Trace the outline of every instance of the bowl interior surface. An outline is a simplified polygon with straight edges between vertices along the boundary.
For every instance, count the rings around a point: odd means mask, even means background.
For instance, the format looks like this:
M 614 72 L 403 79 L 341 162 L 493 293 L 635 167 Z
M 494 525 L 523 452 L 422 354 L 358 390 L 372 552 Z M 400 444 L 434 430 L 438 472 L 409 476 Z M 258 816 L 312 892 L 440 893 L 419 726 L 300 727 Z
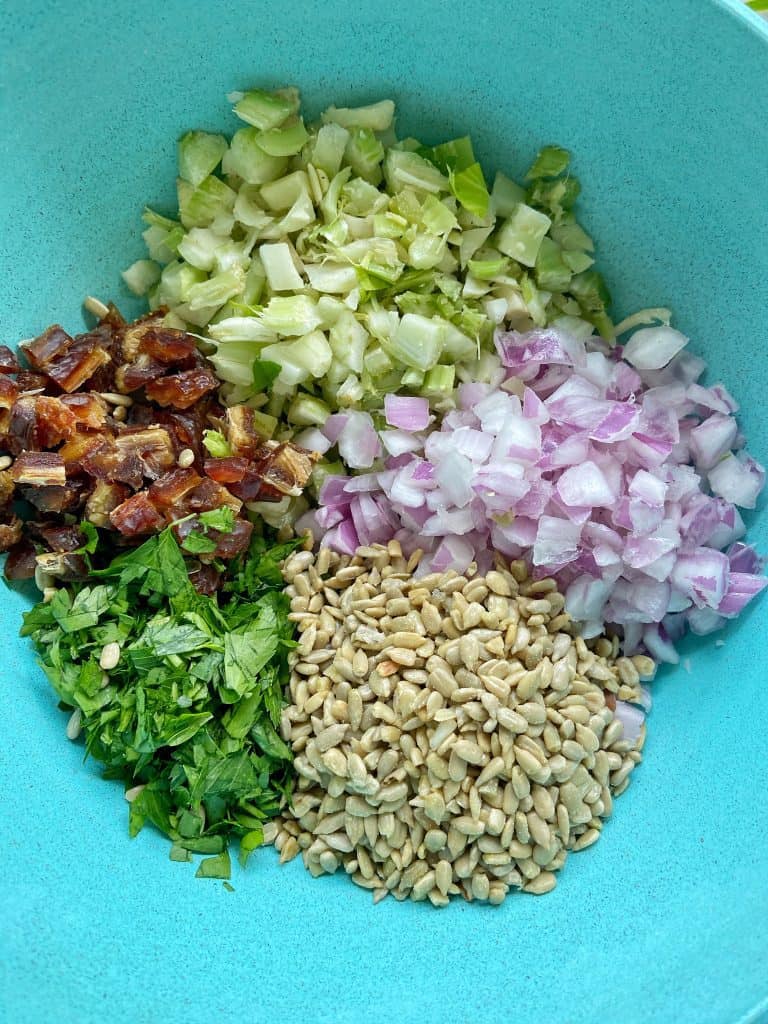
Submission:
M 127 314 L 140 311 L 120 283 L 119 270 L 142 254 L 140 208 L 174 208 L 175 138 L 189 128 L 234 131 L 225 93 L 254 84 L 299 84 L 311 110 L 393 97 L 400 127 L 430 142 L 470 133 L 485 167 L 521 174 L 540 145 L 555 141 L 570 149 L 584 189 L 580 219 L 594 236 L 618 314 L 666 304 L 710 366 L 709 381 L 724 380 L 742 404 L 741 420 L 755 457 L 768 459 L 763 415 L 768 375 L 768 203 L 768 123 L 765 113 L 768 30 L 733 0 L 619 4 L 604 0 L 445 3 L 228 0 L 228 4 L 32 0 L 7 11 L 0 57 L 4 132 L 0 190 L 0 340 L 7 344 L 36 334 L 53 321 L 80 330 L 82 296 L 114 297 Z M 270 850 L 233 876 L 234 894 L 167 859 L 167 843 L 148 829 L 131 843 L 120 785 L 100 781 L 97 768 L 64 738 L 65 719 L 17 626 L 31 595 L 4 591 L 0 604 L 3 637 L 0 801 L 5 866 L 1 894 L 7 1019 L 17 1022 L 204 1022 L 233 1013 L 264 1021 L 279 1014 L 317 1022 L 527 1020 L 576 1024 L 598 1021 L 732 1023 L 768 1020 L 767 766 L 762 688 L 766 667 L 765 600 L 716 638 L 685 642 L 681 666 L 659 673 L 644 763 L 597 846 L 568 860 L 555 891 L 543 899 L 513 896 L 499 909 L 457 903 L 444 911 L 388 900 L 378 906 L 341 876 L 313 881 L 298 860 L 281 869 Z M 768 551 L 768 523 L 757 517 L 750 535 Z

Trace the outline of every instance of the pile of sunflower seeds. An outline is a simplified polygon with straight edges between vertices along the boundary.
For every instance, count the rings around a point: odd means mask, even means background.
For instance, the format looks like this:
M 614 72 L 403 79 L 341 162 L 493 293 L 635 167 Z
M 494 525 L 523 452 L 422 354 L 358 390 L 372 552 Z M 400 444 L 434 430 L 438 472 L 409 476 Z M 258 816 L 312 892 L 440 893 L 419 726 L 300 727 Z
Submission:
M 511 888 L 542 895 L 552 889 L 569 850 L 580 851 L 594 843 L 641 755 L 646 726 L 634 745 L 622 738 L 623 726 L 614 715 L 615 700 L 639 701 L 640 679 L 652 675 L 655 666 L 649 657 L 617 658 L 618 642 L 602 638 L 587 645 L 574 631 L 553 579 L 530 581 L 524 562 L 498 565 L 484 577 L 453 572 L 412 577 L 421 552 L 406 560 L 397 541 L 362 549 L 352 558 L 326 550 L 297 552 L 285 563 L 284 574 L 301 640 L 293 658 L 289 705 L 283 713 L 282 735 L 293 747 L 298 780 L 291 811 L 265 833 L 286 862 L 301 851 L 306 868 L 315 876 L 343 869 L 359 885 L 373 891 L 375 902 L 388 895 L 446 905 L 454 894 L 499 905 Z

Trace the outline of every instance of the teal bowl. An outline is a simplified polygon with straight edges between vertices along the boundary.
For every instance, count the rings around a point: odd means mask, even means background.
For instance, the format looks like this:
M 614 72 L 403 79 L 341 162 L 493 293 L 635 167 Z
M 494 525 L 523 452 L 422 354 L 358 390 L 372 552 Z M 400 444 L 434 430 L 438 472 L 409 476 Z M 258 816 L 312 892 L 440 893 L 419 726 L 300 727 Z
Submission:
M 2 597 L 0 829 L 2 833 L 0 1018 L 10 1024 L 200 1024 L 224 1020 L 299 1020 L 316 1024 L 534 1021 L 538 1024 L 757 1024 L 768 1021 L 768 762 L 766 755 L 764 599 L 721 635 L 685 644 L 680 667 L 660 673 L 643 764 L 598 845 L 570 859 L 555 891 L 544 897 L 512 896 L 499 909 L 458 903 L 439 913 L 424 904 L 372 903 L 342 876 L 314 881 L 297 860 L 282 869 L 272 851 L 263 851 L 232 878 L 234 893 L 168 860 L 166 841 L 148 830 L 131 842 L 120 785 L 100 781 L 97 768 L 64 735 L 65 720 L 26 642 L 15 638 L 28 595 L 5 591 Z M 141 254 L 139 210 L 172 204 L 176 137 L 190 127 L 233 130 L 224 94 L 254 84 L 299 84 L 311 109 L 394 97 L 401 127 L 434 142 L 470 131 L 484 163 L 520 174 L 540 145 L 554 140 L 572 149 L 584 190 L 581 218 L 594 235 L 619 316 L 644 305 L 671 306 L 678 325 L 742 402 L 741 418 L 755 457 L 768 461 L 764 398 L 768 392 L 768 117 L 768 30 L 736 0 L 503 0 L 282 3 L 248 0 L 209 3 L 28 0 L 5 7 L 1 58 L 4 133 L 0 191 L 0 341 L 7 343 L 36 334 L 54 320 L 78 329 L 83 295 L 111 296 L 133 314 L 118 271 Z M 768 551 L 768 517 L 755 517 L 751 537 Z

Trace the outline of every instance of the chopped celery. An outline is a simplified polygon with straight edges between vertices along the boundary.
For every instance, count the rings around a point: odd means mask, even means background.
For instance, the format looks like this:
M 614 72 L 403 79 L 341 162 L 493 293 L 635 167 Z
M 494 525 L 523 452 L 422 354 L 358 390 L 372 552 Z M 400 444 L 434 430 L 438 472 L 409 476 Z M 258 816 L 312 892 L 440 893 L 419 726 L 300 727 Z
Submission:
M 260 133 L 257 139 L 259 148 L 271 157 L 286 157 L 295 155 L 301 150 L 309 137 L 302 119 L 297 117 L 292 123 L 269 129 Z
M 293 386 L 314 377 L 323 377 L 330 367 L 333 356 L 331 348 L 323 332 L 316 329 L 293 341 L 279 343 L 265 347 L 261 352 L 261 358 L 278 363 L 282 366 L 277 380 L 282 384 Z
M 454 389 L 456 371 L 455 366 L 437 365 L 427 371 L 421 388 L 421 394 L 427 397 L 437 397 L 450 395 Z
M 582 250 L 592 253 L 594 249 L 594 243 L 588 234 L 574 221 L 564 221 L 551 227 L 551 237 L 556 241 L 566 250 Z
M 316 167 L 321 169 L 331 178 L 339 171 L 344 155 L 347 142 L 350 136 L 349 132 L 339 124 L 331 122 L 322 126 L 317 132 L 312 151 L 312 162 Z
M 575 250 L 564 250 L 562 252 L 562 258 L 564 262 L 570 269 L 574 273 L 580 273 L 588 269 L 593 265 L 594 259 L 588 253 Z
M 252 421 L 254 429 L 260 434 L 267 438 L 272 438 L 278 426 L 278 418 L 255 409 L 252 414 Z
M 449 191 L 449 183 L 447 178 L 432 164 L 414 152 L 401 151 L 392 149 L 387 154 L 385 160 L 385 174 L 390 190 L 395 192 L 406 186 L 435 194 Z
M 180 176 L 196 187 L 216 169 L 228 147 L 227 140 L 221 135 L 211 134 L 200 131 L 191 131 L 182 136 L 178 144 L 178 160 Z
M 496 244 L 499 250 L 525 266 L 533 267 L 542 241 L 551 225 L 551 219 L 544 214 L 520 202 L 509 218 L 503 223 L 498 233 Z
M 537 285 L 544 290 L 563 292 L 567 289 L 572 277 L 572 271 L 563 258 L 562 248 L 550 238 L 544 237 L 541 242 L 535 265 L 535 277 Z
M 402 375 L 401 382 L 402 387 L 408 390 L 419 390 L 423 385 L 425 377 L 425 373 L 420 370 L 412 368 L 405 371 Z
M 527 202 L 531 205 L 542 208 L 550 213 L 555 220 L 559 220 L 564 211 L 570 210 L 574 204 L 580 192 L 580 183 L 574 176 L 555 180 L 537 180 L 532 186 L 528 193 Z
M 203 430 L 203 444 L 209 454 L 215 458 L 223 458 L 231 456 L 232 452 L 228 442 L 225 437 L 221 432 L 210 429 Z
M 290 336 L 306 335 L 321 324 L 321 319 L 317 312 L 316 306 L 312 299 L 305 295 L 296 295 L 292 296 L 274 296 L 260 314 L 260 318 L 263 325 L 279 334 Z
M 491 202 L 495 213 L 497 217 L 505 218 L 511 216 L 519 204 L 525 200 L 525 190 L 502 173 L 498 172 L 495 178 L 491 196 Z
M 136 261 L 122 273 L 122 277 L 129 290 L 138 296 L 146 295 L 149 291 L 160 279 L 161 269 L 157 262 L 150 260 L 143 259 Z
M 208 333 L 218 342 L 223 343 L 246 341 L 268 344 L 276 341 L 276 333 L 272 330 L 265 327 L 260 318 L 256 317 L 230 317 L 210 325 Z
M 161 303 L 172 307 L 186 301 L 193 286 L 206 280 L 205 272 L 179 261 L 175 261 L 166 265 L 161 274 L 159 285 L 159 295 Z
M 446 246 L 446 241 L 442 236 L 425 233 L 417 234 L 410 245 L 408 251 L 408 264 L 417 269 L 430 269 L 435 267 L 441 262 Z
M 305 267 L 311 288 L 319 292 L 337 294 L 346 294 L 357 285 L 357 275 L 353 266 L 341 263 L 328 262 L 324 264 L 309 264 Z
M 227 174 L 235 174 L 248 184 L 259 185 L 275 180 L 283 174 L 288 164 L 288 157 L 270 156 L 258 145 L 259 131 L 255 128 L 244 128 L 236 132 L 231 139 L 229 148 L 222 160 L 222 169 Z
M 189 290 L 186 299 L 190 310 L 194 312 L 212 306 L 217 308 L 221 306 L 229 299 L 241 292 L 243 285 L 244 275 L 233 270 L 214 275 L 206 280 L 193 285 Z
M 309 195 L 309 181 L 306 171 L 300 170 L 263 185 L 260 191 L 261 199 L 269 210 L 275 211 L 288 210 L 303 195 Z
M 526 180 L 531 180 L 550 177 L 557 177 L 566 170 L 570 161 L 570 153 L 561 147 L 549 146 L 540 150 L 534 162 L 526 174 Z
M 490 197 L 483 173 L 479 163 L 475 163 L 461 171 L 449 171 L 449 181 L 451 191 L 464 208 L 479 218 L 485 218 L 488 212 Z
M 474 260 L 469 260 L 467 266 L 474 277 L 484 281 L 490 281 L 497 277 L 506 273 L 509 266 L 509 259 L 502 257 L 494 259 Z
M 288 408 L 287 415 L 289 422 L 302 426 L 323 425 L 330 414 L 330 408 L 326 403 L 315 397 L 304 394 L 296 397 Z
M 390 100 L 384 100 L 371 105 L 355 108 L 339 108 L 332 106 L 322 113 L 323 124 L 334 123 L 347 129 L 362 128 L 377 132 L 382 132 L 389 128 L 394 116 L 394 103 Z
M 179 179 L 179 208 L 182 224 L 186 227 L 207 227 L 223 212 L 232 210 L 237 194 L 218 178 L 209 175 L 197 187 L 193 187 L 182 179 Z
M 304 282 L 297 268 L 295 259 L 292 251 L 288 244 L 284 242 L 266 243 L 260 247 L 259 254 L 263 264 L 269 286 L 274 291 L 284 291 L 301 290 L 304 286 Z
M 382 181 L 381 162 L 384 157 L 384 147 L 371 130 L 364 128 L 357 128 L 352 133 L 347 143 L 344 155 L 345 159 L 355 174 L 375 185 Z
M 233 109 L 235 114 L 249 124 L 262 131 L 278 127 L 297 111 L 299 106 L 297 93 L 293 99 L 284 94 L 270 93 L 259 90 L 253 90 L 246 93 L 235 105 Z
M 407 313 L 402 317 L 394 334 L 385 344 L 390 355 L 397 361 L 405 365 L 426 371 L 437 363 L 444 345 L 446 333 L 444 320 L 431 319 L 415 314 Z
M 433 147 L 419 149 L 419 154 L 431 162 L 447 175 L 449 171 L 464 171 L 475 163 L 475 159 L 471 140 L 467 135 Z
M 457 228 L 458 223 L 453 212 L 448 206 L 433 195 L 429 193 L 422 204 L 422 220 L 427 230 L 433 234 L 445 234 Z
M 216 261 L 217 250 L 219 246 L 230 241 L 208 228 L 193 227 L 184 235 L 177 248 L 178 255 L 191 265 L 206 271 L 212 270 Z
M 246 123 L 230 138 L 193 130 L 179 140 L 178 220 L 146 210 L 144 235 L 151 260 L 141 261 L 124 272 L 129 287 L 148 293 L 150 307 L 168 306 L 170 323 L 199 331 L 211 347 L 225 402 L 266 402 L 265 414 L 277 420 L 273 435 L 282 441 L 297 427 L 318 424 L 337 409 L 358 406 L 376 412 L 385 393 L 402 388 L 447 401 L 457 379 L 492 379 L 498 365 L 492 338 L 497 324 L 523 330 L 555 321 L 574 324 L 574 333 L 613 332 L 606 310 L 608 295 L 592 268 L 593 244 L 571 211 L 580 186 L 568 172 L 568 152 L 553 146 L 540 151 L 529 172 L 525 188 L 498 172 L 490 192 L 468 136 L 427 147 L 413 137 L 397 141 L 391 101 L 355 108 L 328 108 L 319 123 L 305 125 L 296 89 L 233 94 L 236 114 Z
M 545 304 L 539 291 L 531 278 L 525 273 L 521 279 L 520 283 L 521 293 L 530 317 L 537 326 L 544 326 L 546 323 L 546 313 Z

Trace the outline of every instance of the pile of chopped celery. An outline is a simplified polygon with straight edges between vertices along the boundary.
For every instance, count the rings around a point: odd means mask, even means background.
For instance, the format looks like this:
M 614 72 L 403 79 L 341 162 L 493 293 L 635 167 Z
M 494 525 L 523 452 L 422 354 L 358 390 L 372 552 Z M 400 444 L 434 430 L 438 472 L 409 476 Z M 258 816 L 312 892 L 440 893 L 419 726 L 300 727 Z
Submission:
M 571 212 L 581 187 L 568 173 L 569 153 L 555 146 L 541 150 L 521 186 L 499 172 L 490 191 L 467 136 L 428 148 L 414 138 L 397 139 L 391 100 L 356 109 L 328 108 L 317 124 L 304 126 L 297 89 L 233 94 L 234 112 L 245 124 L 231 137 L 191 131 L 179 141 L 178 220 L 146 210 L 144 235 L 151 259 L 138 261 L 124 274 L 128 286 L 147 296 L 151 307 L 168 306 L 171 323 L 192 330 L 207 341 L 228 402 L 246 402 L 260 410 L 265 433 L 322 424 L 330 413 L 346 407 L 379 408 L 382 394 L 400 391 L 440 402 L 461 379 L 486 380 L 497 364 L 492 338 L 495 326 L 520 329 L 562 321 L 577 335 L 612 334 L 604 283 L 593 267 L 593 244 Z

